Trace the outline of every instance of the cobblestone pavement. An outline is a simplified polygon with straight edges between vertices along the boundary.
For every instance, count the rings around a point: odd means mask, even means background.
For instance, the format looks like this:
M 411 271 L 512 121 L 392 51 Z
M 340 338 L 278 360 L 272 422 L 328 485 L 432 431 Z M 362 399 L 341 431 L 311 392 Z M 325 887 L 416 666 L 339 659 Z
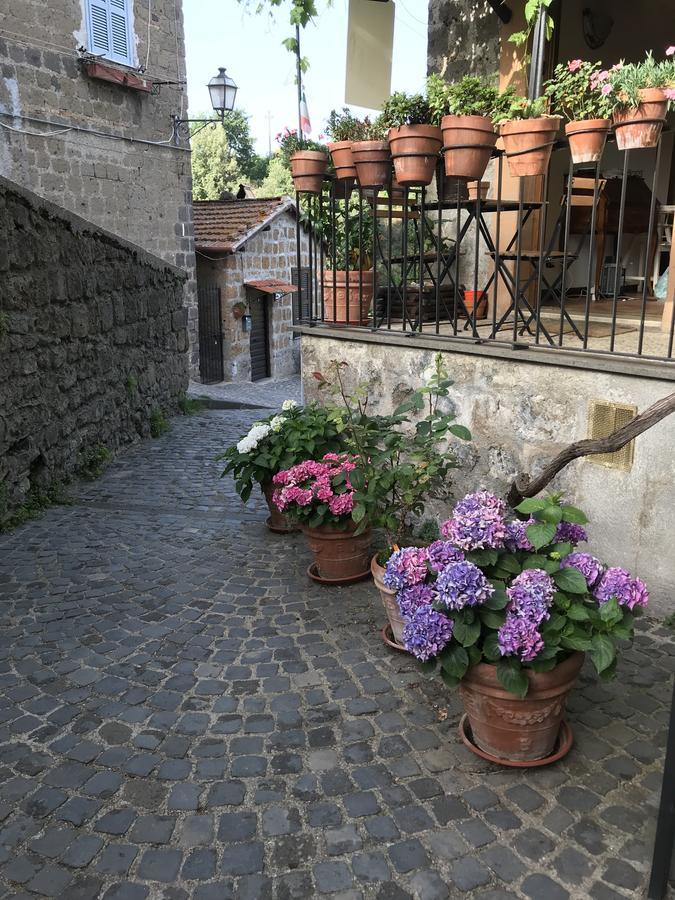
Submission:
M 237 900 L 312 898 L 400 900 L 470 896 L 481 900 L 637 897 L 644 891 L 658 793 L 675 647 L 669 631 L 649 622 L 621 663 L 619 681 L 603 686 L 585 672 L 571 704 L 576 743 L 568 759 L 554 767 L 526 772 L 498 769 L 473 757 L 457 739 L 457 696 L 422 678 L 410 660 L 385 648 L 376 633 L 383 617 L 370 582 L 347 589 L 321 588 L 305 578 L 308 555 L 300 536 L 277 537 L 267 534 L 260 500 L 243 509 L 212 458 L 255 417 L 254 411 L 212 411 L 174 421 L 170 434 L 127 451 L 98 481 L 76 490 L 73 506 L 57 508 L 0 540 L 0 897 Z
M 202 384 L 198 382 L 190 382 L 188 393 L 193 397 L 207 397 L 212 400 L 219 401 L 229 404 L 259 407 L 268 407 L 274 410 L 278 410 L 285 399 L 292 399 L 300 404 L 302 396 L 301 378 L 298 374 L 278 379 L 266 379 L 256 382 L 224 382 L 213 384 Z

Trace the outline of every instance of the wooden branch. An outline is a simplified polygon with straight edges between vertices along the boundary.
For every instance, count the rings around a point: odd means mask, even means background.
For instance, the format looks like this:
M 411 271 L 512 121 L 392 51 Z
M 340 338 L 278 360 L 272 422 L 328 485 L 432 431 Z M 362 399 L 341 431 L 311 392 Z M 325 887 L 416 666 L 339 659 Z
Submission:
M 611 435 L 601 439 L 586 439 L 571 444 L 559 453 L 542 471 L 536 478 L 532 479 L 526 474 L 519 475 L 512 484 L 507 497 L 509 505 L 515 508 L 524 498 L 535 496 L 546 487 L 560 471 L 575 459 L 590 455 L 616 452 L 632 440 L 675 411 L 675 393 L 671 393 L 655 403 Z

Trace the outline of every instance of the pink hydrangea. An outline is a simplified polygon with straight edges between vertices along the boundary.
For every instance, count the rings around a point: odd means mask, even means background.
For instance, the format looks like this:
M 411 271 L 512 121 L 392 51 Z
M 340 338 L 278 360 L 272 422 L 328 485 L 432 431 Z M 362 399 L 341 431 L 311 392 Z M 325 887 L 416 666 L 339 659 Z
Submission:
M 576 59 L 568 62 L 568 72 L 573 73 L 580 69 L 582 65 L 582 59 Z
M 675 55 L 675 45 L 670 45 L 666 50 L 666 56 L 671 56 Z
M 664 93 L 667 99 L 671 100 L 675 100 L 675 88 L 664 88 Z
M 276 487 L 273 493 L 273 502 L 281 512 L 305 510 L 310 509 L 316 505 L 325 504 L 332 516 L 350 516 L 353 508 L 353 488 L 347 476 L 338 484 L 334 486 L 333 479 L 339 474 L 346 474 L 354 470 L 356 463 L 355 459 L 343 454 L 328 453 L 320 461 L 309 460 L 277 473 L 272 479 Z

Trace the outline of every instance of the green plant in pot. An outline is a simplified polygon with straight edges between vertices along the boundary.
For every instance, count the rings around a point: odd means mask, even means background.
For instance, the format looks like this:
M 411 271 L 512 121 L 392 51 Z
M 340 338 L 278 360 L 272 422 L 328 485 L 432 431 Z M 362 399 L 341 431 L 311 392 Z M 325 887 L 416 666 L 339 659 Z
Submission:
M 675 99 L 675 48 L 668 47 L 665 60 L 659 61 L 655 60 L 651 51 L 647 53 L 645 59 L 638 63 L 619 63 L 610 69 L 607 83 L 611 91 L 609 98 L 614 101 L 614 125 L 618 149 L 626 150 L 655 147 L 658 142 L 669 107 Z
M 393 161 L 396 180 L 401 187 L 424 186 L 429 185 L 433 178 L 442 142 L 440 128 L 432 122 L 432 114 L 427 99 L 421 94 L 410 95 L 403 92 L 396 92 L 388 99 L 382 110 L 382 122 L 388 129 L 389 145 Z
M 561 119 L 548 113 L 548 102 L 546 97 L 540 97 L 532 100 L 524 97 L 513 96 L 507 109 L 500 110 L 496 120 L 498 124 L 511 176 L 525 176 L 544 175 L 547 170 Z
M 341 111 L 332 110 L 327 120 L 326 133 L 330 140 L 328 146 L 335 171 L 336 178 L 339 180 L 356 179 L 356 171 L 352 154 L 352 143 L 361 139 L 364 132 L 364 122 L 354 115 L 346 106 Z
M 322 187 L 323 179 L 328 167 L 328 161 L 327 148 L 323 144 L 306 139 L 301 139 L 296 132 L 287 128 L 276 137 L 279 144 L 282 160 L 290 169 L 296 191 L 313 194 L 320 194 Z
M 326 248 L 325 261 L 326 267 L 323 273 L 323 321 L 346 325 L 366 325 L 374 293 L 374 275 L 372 267 L 373 223 L 373 210 L 368 206 L 363 206 L 359 217 L 359 198 L 353 197 L 348 200 L 340 200 L 323 206 L 321 212 L 316 211 L 316 218 Z
M 610 97 L 609 72 L 603 69 L 600 62 L 593 63 L 579 59 L 556 65 L 552 78 L 544 84 L 544 93 L 550 102 L 551 110 L 566 119 L 565 130 L 568 137 L 573 163 L 595 163 L 601 158 L 611 123 L 610 117 L 615 102 Z

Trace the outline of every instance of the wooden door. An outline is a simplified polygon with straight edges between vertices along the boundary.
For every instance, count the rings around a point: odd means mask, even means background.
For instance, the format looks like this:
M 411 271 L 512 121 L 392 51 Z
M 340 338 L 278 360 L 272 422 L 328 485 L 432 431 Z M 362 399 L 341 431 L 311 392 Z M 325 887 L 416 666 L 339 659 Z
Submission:
M 251 325 L 250 340 L 251 370 L 251 380 L 256 381 L 271 376 L 269 341 L 269 320 L 270 316 L 268 296 L 264 294 L 259 294 L 251 297 L 250 302 Z

